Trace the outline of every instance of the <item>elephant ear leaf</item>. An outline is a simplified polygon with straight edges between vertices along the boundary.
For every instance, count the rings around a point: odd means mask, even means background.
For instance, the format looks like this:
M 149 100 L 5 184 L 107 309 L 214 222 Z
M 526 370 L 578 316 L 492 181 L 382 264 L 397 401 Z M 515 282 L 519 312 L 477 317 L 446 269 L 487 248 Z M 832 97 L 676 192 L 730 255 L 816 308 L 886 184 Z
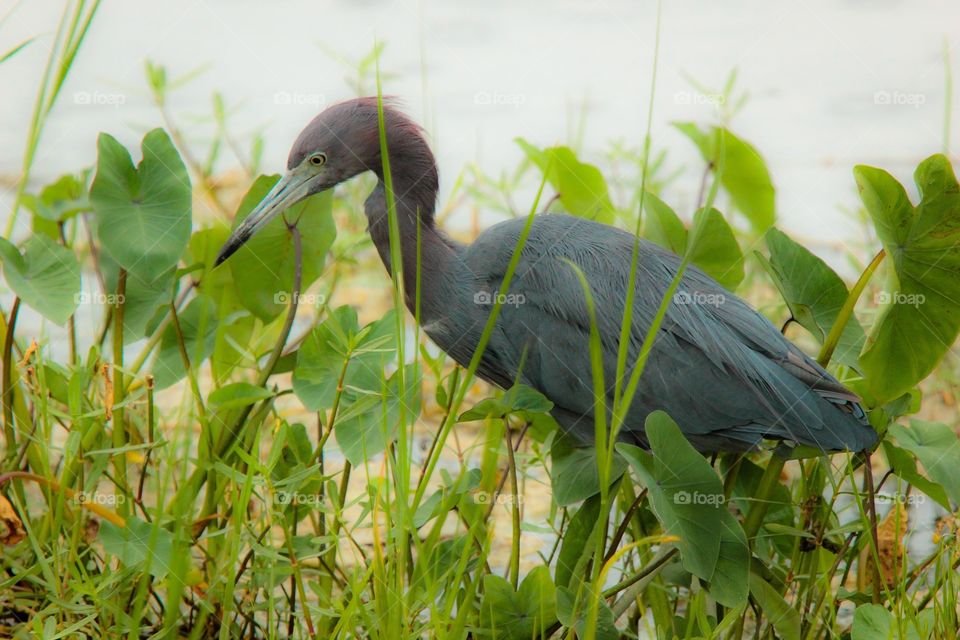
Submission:
M 932 371 L 954 343 L 960 329 L 960 189 L 947 157 L 937 154 L 923 161 L 915 171 L 915 181 L 920 193 L 920 202 L 915 207 L 910 201 L 903 186 L 888 173 L 878 168 L 858 166 L 854 172 L 862 200 L 873 221 L 890 261 L 888 284 L 878 297 L 884 306 L 868 337 L 859 361 L 871 391 L 880 402 L 892 400 L 907 391 Z

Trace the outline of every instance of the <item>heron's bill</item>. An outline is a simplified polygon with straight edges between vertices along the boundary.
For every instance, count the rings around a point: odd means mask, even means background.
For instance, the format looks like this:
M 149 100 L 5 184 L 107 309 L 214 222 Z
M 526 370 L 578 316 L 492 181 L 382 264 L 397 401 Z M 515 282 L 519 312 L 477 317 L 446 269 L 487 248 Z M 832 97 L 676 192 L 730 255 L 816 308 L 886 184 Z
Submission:
M 281 213 L 301 200 L 309 194 L 309 184 L 311 176 L 290 172 L 283 176 L 263 199 L 233 232 L 221 249 L 218 255 L 214 266 L 218 266 L 234 253 L 257 232 L 271 220 Z

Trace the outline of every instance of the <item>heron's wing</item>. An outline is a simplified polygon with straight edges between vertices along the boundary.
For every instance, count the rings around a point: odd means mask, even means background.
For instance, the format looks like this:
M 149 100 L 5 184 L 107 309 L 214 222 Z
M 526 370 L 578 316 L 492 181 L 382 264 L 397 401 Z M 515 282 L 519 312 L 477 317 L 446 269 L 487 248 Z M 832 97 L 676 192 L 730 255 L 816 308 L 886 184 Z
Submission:
M 872 434 L 860 425 L 862 414 L 854 396 L 785 338 L 761 315 L 698 269 L 689 267 L 657 337 L 625 426 L 642 442 L 642 420 L 652 409 L 665 409 L 691 438 L 706 448 L 755 444 L 762 437 L 790 439 L 826 449 L 855 449 Z M 521 381 L 540 390 L 556 404 L 558 418 L 570 430 L 591 435 L 596 405 L 590 368 L 589 345 L 590 320 L 581 283 L 571 265 L 576 265 L 590 284 L 603 350 L 605 401 L 611 400 L 615 383 L 617 349 L 634 239 L 630 234 L 608 226 L 566 216 L 538 216 L 519 260 L 505 304 L 491 346 L 491 366 L 501 378 L 521 369 Z M 627 377 L 669 284 L 679 266 L 679 257 L 642 241 L 633 303 Z M 464 253 L 478 290 L 498 291 L 522 227 L 522 221 L 512 221 L 491 227 Z

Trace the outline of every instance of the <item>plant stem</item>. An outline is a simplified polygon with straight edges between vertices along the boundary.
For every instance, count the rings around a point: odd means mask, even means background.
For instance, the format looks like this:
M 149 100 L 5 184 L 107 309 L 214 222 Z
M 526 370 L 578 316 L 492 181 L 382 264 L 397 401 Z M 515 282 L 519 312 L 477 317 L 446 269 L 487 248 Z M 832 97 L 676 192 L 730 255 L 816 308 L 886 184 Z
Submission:
M 125 429 L 123 401 L 125 397 L 124 375 L 122 370 L 123 364 L 125 290 L 126 292 L 127 273 L 125 269 L 120 268 L 118 278 L 115 306 L 113 317 L 114 322 L 112 339 L 113 345 L 113 381 L 114 405 L 112 413 L 112 441 L 114 449 L 123 449 L 127 443 L 127 435 Z M 114 461 L 116 473 L 116 486 L 118 495 L 127 493 L 127 481 L 126 452 L 117 450 L 114 454 Z M 118 501 L 119 508 L 126 514 L 126 500 Z
M 744 529 L 748 541 L 754 538 L 758 532 L 762 524 L 764 516 L 769 505 L 769 499 L 775 487 L 779 482 L 779 478 L 785 463 L 785 459 L 773 453 L 765 469 L 757 488 L 755 500 L 749 510 L 744 523 Z
M 515 455 L 511 437 L 510 425 L 506 425 L 505 434 L 507 443 L 508 461 L 509 472 L 511 480 L 512 502 L 511 506 L 512 526 L 511 554 L 509 572 L 511 584 L 516 591 L 519 581 L 520 539 L 521 535 L 519 501 L 519 493 Z
M 13 422 L 13 401 L 14 387 L 12 379 L 12 351 L 14 340 L 14 336 L 20 303 L 19 297 L 15 297 L 7 323 L 3 348 L 2 373 L 3 381 L 2 398 L 5 438 L 7 443 L 7 460 L 17 451 L 16 440 L 16 433 Z
M 838 343 L 845 327 L 853 313 L 854 308 L 859 298 L 873 274 L 885 256 L 885 250 L 881 249 L 867 266 L 849 293 L 830 331 L 823 344 L 817 360 L 820 365 L 825 367 L 829 362 Z

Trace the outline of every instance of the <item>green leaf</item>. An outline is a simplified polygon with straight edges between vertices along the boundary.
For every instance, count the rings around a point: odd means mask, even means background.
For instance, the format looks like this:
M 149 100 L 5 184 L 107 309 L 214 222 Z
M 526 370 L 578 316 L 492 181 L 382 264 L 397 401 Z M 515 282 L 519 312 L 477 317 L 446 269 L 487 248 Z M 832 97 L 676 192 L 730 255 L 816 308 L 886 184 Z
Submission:
M 851 640 L 877 640 L 895 637 L 892 629 L 894 622 L 892 614 L 881 605 L 875 604 L 863 604 L 856 608 L 851 634 Z
M 188 245 L 191 259 L 204 266 L 203 271 L 197 286 L 198 291 L 212 297 L 215 301 L 219 312 L 218 325 L 214 348 L 211 358 L 211 369 L 215 380 L 219 383 L 227 381 L 235 367 L 252 362 L 256 359 L 258 345 L 253 342 L 257 319 L 240 302 L 231 271 L 227 269 L 215 269 L 214 265 L 216 257 L 229 235 L 229 229 L 219 226 L 196 231 L 192 235 Z M 266 331 L 260 338 L 269 338 L 270 331 Z M 281 373 L 279 363 L 274 373 Z
M 720 548 L 716 567 L 710 581 L 708 591 L 716 601 L 730 608 L 738 607 L 746 602 L 748 594 L 748 577 L 750 561 L 750 551 L 748 547 L 745 532 L 737 519 L 727 509 L 721 509 Z
M 313 330 L 304 341 L 298 352 L 297 364 L 293 376 L 293 387 L 296 394 L 310 412 L 332 407 L 344 364 L 348 363 L 344 378 L 344 396 L 351 399 L 362 393 L 379 393 L 385 365 L 394 359 L 396 348 L 394 311 L 389 311 L 379 320 L 365 327 L 362 332 L 359 328 L 355 310 L 348 306 L 342 306 L 333 311 L 326 320 Z
M 704 580 L 713 578 L 717 567 L 723 530 L 724 494 L 720 479 L 705 458 L 693 448 L 674 421 L 664 411 L 656 411 L 647 416 L 645 428 L 651 449 L 651 455 L 637 447 L 623 443 L 617 444 L 616 448 L 627 460 L 648 489 L 652 509 L 663 526 L 665 533 L 678 536 L 683 567 Z
M 922 476 L 917 469 L 916 458 L 906 450 L 893 444 L 891 440 L 886 439 L 881 443 L 891 470 L 894 474 L 910 485 L 914 486 L 947 510 L 952 511 L 949 499 L 942 486 Z
M 533 146 L 522 138 L 515 138 L 517 143 L 531 160 L 545 173 L 548 181 L 559 194 L 559 200 L 565 211 L 574 216 L 590 219 L 609 224 L 614 221 L 614 209 L 605 179 L 597 167 L 580 161 L 569 147 L 559 146 L 542 149 Z
M 735 290 L 744 277 L 743 257 L 742 252 L 731 229 L 718 210 L 711 208 L 698 210 L 694 217 L 693 228 L 697 233 L 691 232 L 687 248 L 691 262 L 710 275 L 730 291 Z
M 740 138 L 727 129 L 714 126 L 702 131 L 694 123 L 675 123 L 674 126 L 697 146 L 704 160 L 709 163 L 712 170 L 717 171 L 721 166 L 720 183 L 731 197 L 734 205 L 743 212 L 756 232 L 762 233 L 775 223 L 775 190 L 764 160 L 753 146 Z
M 191 228 L 192 191 L 187 171 L 174 145 L 163 130 L 155 129 L 146 134 L 142 143 L 142 161 L 134 168 L 130 154 L 117 140 L 107 134 L 101 134 L 98 139 L 98 153 L 97 172 L 90 191 L 90 197 L 97 219 L 97 235 L 104 250 L 122 267 L 148 281 L 177 264 L 187 245 Z
M 771 623 L 777 633 L 778 637 L 784 640 L 800 640 L 801 636 L 800 616 L 797 610 L 787 603 L 777 590 L 760 576 L 751 572 L 749 576 L 749 585 L 750 593 Z
M 951 427 L 944 424 L 911 419 L 909 428 L 898 424 L 890 425 L 889 434 L 893 436 L 901 447 L 916 456 L 923 466 L 926 475 L 934 482 L 942 486 L 951 500 L 956 504 L 960 503 L 960 476 L 957 472 L 960 467 L 960 447 L 957 436 Z
M 931 372 L 953 345 L 960 330 L 960 236 L 960 190 L 948 160 L 942 155 L 934 155 L 922 162 L 913 176 L 922 198 L 916 207 L 912 206 L 903 187 L 889 174 L 879 169 L 862 166 L 855 167 L 854 173 L 863 202 L 873 221 L 892 266 L 888 288 L 880 293 L 883 308 L 867 339 L 859 360 L 871 391 L 881 403 L 897 397 L 907 391 Z
M 173 296 L 176 284 L 175 267 L 171 267 L 164 272 L 150 274 L 131 272 L 127 274 L 126 285 L 124 296 L 124 339 L 135 340 L 147 336 L 155 330 L 161 318 L 165 315 Z M 100 266 L 106 288 L 106 294 L 103 300 L 108 304 L 115 303 L 120 267 L 108 253 L 100 254 Z
M 719 211 L 712 208 L 699 210 L 695 213 L 693 228 L 696 232 L 696 240 L 692 242 L 693 232 L 688 231 L 674 211 L 664 202 L 651 193 L 645 193 L 644 198 L 644 208 L 647 214 L 645 233 L 650 240 L 681 256 L 689 253 L 691 262 L 730 290 L 735 290 L 744 277 L 743 255 L 733 232 Z
M 83 211 L 88 211 L 91 207 L 84 181 L 76 175 L 69 174 L 61 177 L 56 181 L 44 187 L 38 195 L 25 194 L 23 204 L 36 216 L 51 222 L 61 222 Z
M 423 501 L 415 513 L 413 520 L 415 527 L 420 528 L 430 520 L 440 514 L 448 511 L 454 507 L 462 496 L 478 487 L 483 473 L 478 469 L 471 469 L 465 473 L 460 475 L 452 485 L 449 482 L 433 493 L 427 500 Z
M 457 421 L 466 422 L 491 418 L 501 418 L 511 413 L 522 411 L 527 411 L 535 413 L 545 413 L 550 411 L 554 406 L 552 402 L 539 392 L 525 385 L 517 384 L 505 392 L 501 398 L 491 398 L 483 399 L 472 408 L 461 415 Z
M 226 385 L 212 392 L 209 397 L 209 402 L 223 409 L 244 407 L 274 396 L 273 392 L 268 389 L 245 382 L 239 382 Z
M 489 636 L 502 640 L 527 640 L 543 636 L 548 628 L 556 621 L 557 605 L 556 589 L 550 578 L 549 567 L 541 565 L 530 571 L 516 592 L 505 579 L 493 574 L 486 574 L 483 579 L 484 594 L 480 612 L 480 627 L 490 632 Z
M 761 253 L 756 255 L 776 285 L 795 320 L 815 337 L 818 343 L 822 345 L 836 320 L 838 314 L 848 295 L 847 287 L 838 275 L 822 260 L 775 228 L 767 230 L 765 238 L 770 254 L 769 261 Z M 844 329 L 834 354 L 834 360 L 849 367 L 858 368 L 858 357 L 865 339 L 864 331 L 855 317 L 851 316 Z
M 587 637 L 586 630 L 586 624 L 590 606 L 586 598 L 582 597 L 578 603 L 574 590 L 562 586 L 557 588 L 557 617 L 563 626 L 574 629 L 578 638 Z M 599 603 L 599 607 L 594 636 L 597 640 L 617 640 L 622 636 L 615 624 L 613 613 L 606 601 L 601 599 Z
M 155 578 L 162 579 L 167 575 L 172 561 L 173 543 L 172 533 L 155 522 L 150 524 L 130 515 L 126 520 L 126 526 L 120 527 L 106 520 L 101 520 L 99 534 L 100 540 L 106 552 L 117 557 L 124 565 L 146 571 Z
M 64 325 L 77 307 L 81 282 L 79 265 L 73 252 L 61 246 L 45 235 L 35 234 L 24 243 L 23 253 L 8 240 L 0 238 L 0 256 L 6 281 L 11 290 L 26 304 L 48 319 L 60 325 Z
M 204 295 L 197 295 L 178 316 L 184 347 L 190 363 L 191 369 L 196 370 L 212 351 L 216 329 L 216 307 L 212 299 Z M 166 328 L 161 339 L 160 346 L 152 368 L 157 389 L 164 389 L 182 379 L 187 374 L 181 351 L 180 338 L 172 321 Z
M 578 565 L 587 548 L 588 542 L 597 524 L 600 513 L 600 496 L 598 492 L 586 500 L 572 517 L 563 535 L 556 567 L 556 585 L 564 587 L 570 585 Z
M 228 262 L 240 301 L 249 310 L 266 323 L 287 309 L 292 295 L 295 260 L 295 245 L 285 220 L 296 221 L 302 244 L 302 274 L 301 291 L 303 291 L 323 273 L 326 255 L 336 236 L 336 230 L 332 218 L 332 190 L 314 195 L 291 207 L 282 215 L 269 222 L 243 245 Z M 234 223 L 234 229 L 245 219 L 279 179 L 279 175 L 259 176 L 241 202 Z
M 381 390 L 379 386 L 375 393 L 363 396 L 343 411 L 336 421 L 334 428 L 336 440 L 347 459 L 355 466 L 362 464 L 371 457 L 383 451 L 403 424 L 408 424 L 419 415 L 420 403 L 421 376 L 414 376 L 415 365 L 407 365 L 404 378 L 405 394 L 400 389 L 400 370 L 383 383 L 387 389 Z
M 567 506 L 588 498 L 600 492 L 600 482 L 595 448 L 591 446 L 579 446 L 573 442 L 570 436 L 558 435 L 551 449 L 552 464 L 550 469 L 551 485 L 555 500 L 559 506 Z M 609 478 L 611 483 L 621 476 L 626 468 L 626 463 L 620 455 L 615 454 L 611 461 Z
M 643 194 L 644 200 L 644 211 L 647 215 L 644 228 L 644 234 L 648 239 L 682 257 L 686 250 L 687 236 L 687 230 L 683 223 L 671 207 L 654 194 L 649 191 Z

